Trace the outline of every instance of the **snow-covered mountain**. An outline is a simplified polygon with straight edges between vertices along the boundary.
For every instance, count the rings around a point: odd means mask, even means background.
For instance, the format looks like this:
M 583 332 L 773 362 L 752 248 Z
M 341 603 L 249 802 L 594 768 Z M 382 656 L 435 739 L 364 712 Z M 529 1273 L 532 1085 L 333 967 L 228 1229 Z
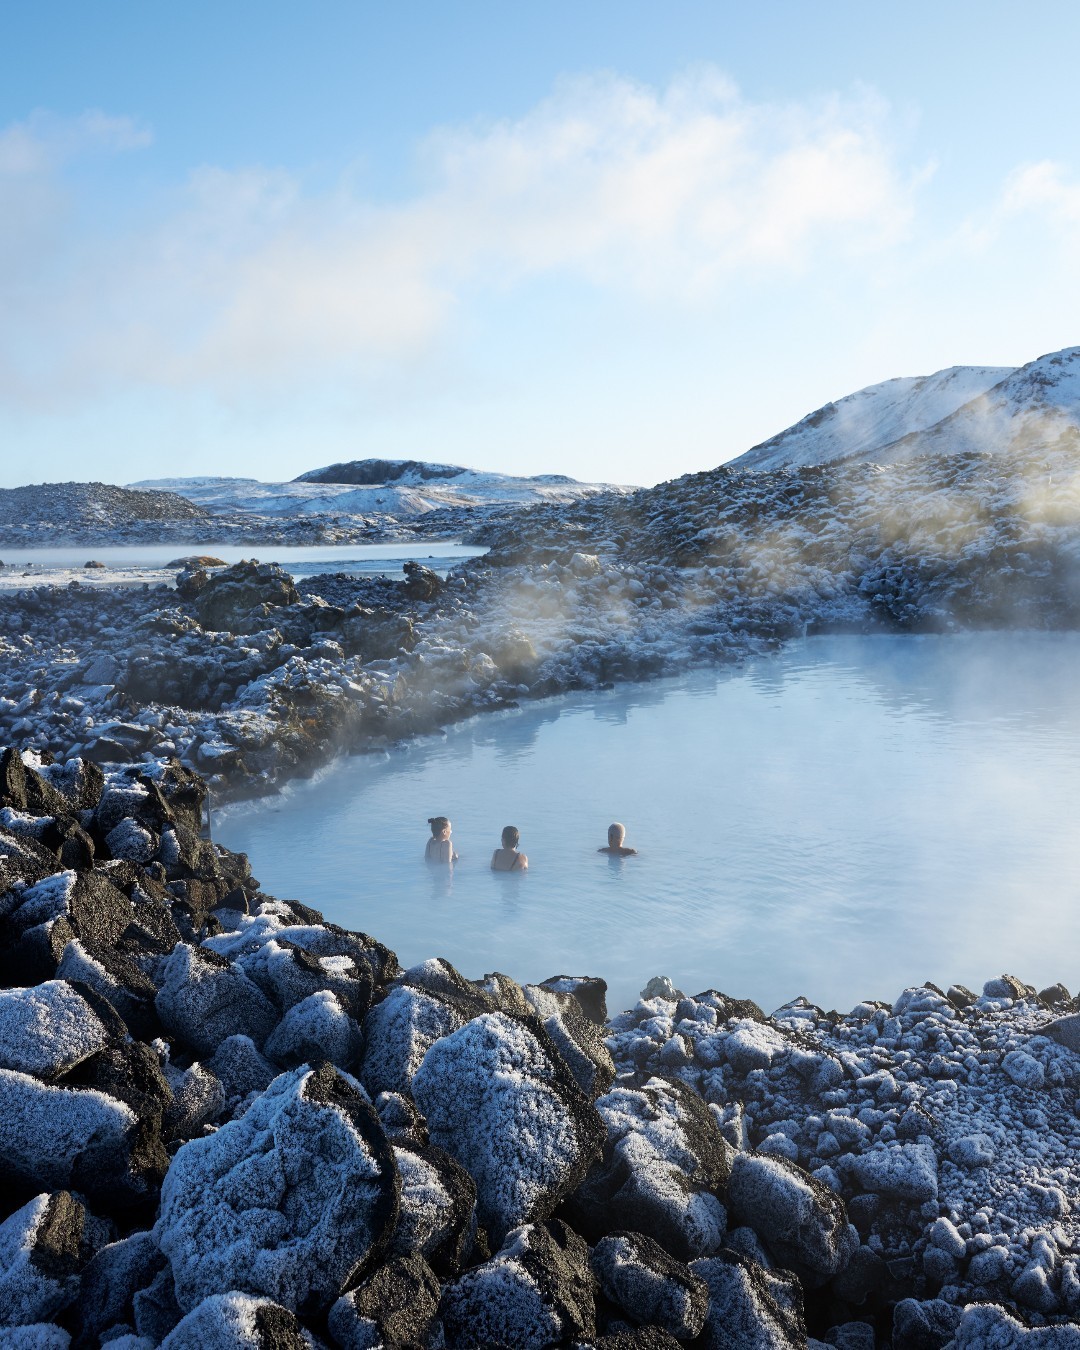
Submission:
M 1025 451 L 1056 442 L 1067 430 L 1080 431 L 1080 346 L 1048 354 L 1008 373 L 997 383 L 927 429 L 913 428 L 872 457 L 882 462 L 892 462 L 927 453 L 991 452 Z
M 764 470 L 856 459 L 890 464 L 920 455 L 969 452 L 1004 453 L 1052 445 L 1068 429 L 1080 433 L 1080 347 L 1070 347 L 1040 357 L 1021 367 L 953 367 L 925 377 L 893 379 L 868 387 L 813 412 L 799 422 L 729 462 L 731 467 Z
M 925 431 L 1012 375 L 1015 368 L 954 366 L 928 376 L 894 378 L 866 388 L 817 409 L 792 426 L 757 445 L 729 463 L 735 468 L 768 470 L 784 466 L 804 466 L 849 457 L 879 458 L 883 450 L 911 433 Z
M 633 489 L 615 485 L 582 483 L 559 475 L 521 477 L 411 461 L 356 461 L 306 473 L 291 482 L 262 482 L 251 478 L 201 477 L 146 480 L 134 486 L 174 492 L 213 513 L 250 513 L 275 516 L 369 516 L 386 514 L 401 517 L 415 517 L 443 507 L 468 507 L 546 502 L 566 503 L 606 491 L 627 492 Z M 385 481 L 372 482 L 373 474 Z

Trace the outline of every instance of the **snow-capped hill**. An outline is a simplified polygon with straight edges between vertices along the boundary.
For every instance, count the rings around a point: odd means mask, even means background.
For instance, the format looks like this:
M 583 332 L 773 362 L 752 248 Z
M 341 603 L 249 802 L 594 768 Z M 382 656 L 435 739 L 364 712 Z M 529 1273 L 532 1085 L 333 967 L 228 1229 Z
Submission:
M 249 513 L 266 516 L 388 516 L 413 518 L 444 507 L 480 507 L 498 505 L 526 505 L 541 502 L 566 503 L 607 491 L 626 492 L 634 490 L 616 485 L 581 483 L 558 474 L 522 477 L 409 461 L 359 461 L 310 472 L 293 481 L 265 483 L 246 478 L 176 478 L 149 480 L 137 485 L 175 493 L 215 514 Z M 324 480 L 323 474 L 354 471 L 360 477 L 376 464 L 396 470 L 401 464 L 411 466 L 387 482 L 357 483 Z M 437 472 L 424 475 L 427 470 L 453 470 L 452 475 Z
M 1012 371 L 994 385 L 930 427 L 912 429 L 872 457 L 885 464 L 923 454 L 972 452 L 999 453 L 1051 445 L 1067 430 L 1080 430 L 1080 347 L 1071 347 L 1045 355 Z
M 894 378 L 868 387 L 819 408 L 800 421 L 729 462 L 733 468 L 770 470 L 780 467 L 820 464 L 843 458 L 879 459 L 879 452 L 908 435 L 930 428 L 1017 372 L 1015 368 L 954 366 L 928 376 Z

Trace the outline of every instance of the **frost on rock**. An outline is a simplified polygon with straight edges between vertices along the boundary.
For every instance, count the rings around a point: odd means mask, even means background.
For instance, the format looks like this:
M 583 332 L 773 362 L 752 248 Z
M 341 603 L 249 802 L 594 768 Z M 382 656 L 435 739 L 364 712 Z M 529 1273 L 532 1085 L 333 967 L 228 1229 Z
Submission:
M 161 1343 L 161 1350 L 269 1350 L 313 1350 L 317 1343 L 310 1333 L 303 1328 L 291 1311 L 266 1298 L 253 1297 L 240 1291 L 208 1297 L 182 1319 Z
M 431 1139 L 464 1166 L 477 1182 L 477 1216 L 498 1242 L 512 1227 L 550 1215 L 562 1198 L 578 1184 L 603 1145 L 603 1125 L 591 1102 L 585 1097 L 539 1025 L 532 1029 L 500 1012 L 481 1016 L 431 1045 L 412 1082 L 413 1095 L 427 1121 Z
M 709 1313 L 699 1344 L 702 1350 L 799 1350 L 807 1345 L 801 1289 L 797 1280 L 788 1273 L 769 1271 L 735 1253 L 722 1252 L 715 1257 L 694 1261 L 689 1268 L 707 1285 L 710 1301 Z
M 137 1139 L 138 1117 L 129 1106 L 102 1092 L 44 1085 L 36 1079 L 14 1071 L 0 1070 L 0 1177 L 9 1184 L 76 1189 L 92 1195 L 107 1192 L 114 1186 L 138 1191 L 141 1179 L 130 1171 L 130 1152 Z
M 68 1193 L 40 1194 L 7 1218 L 0 1226 L 0 1328 L 46 1322 L 72 1301 L 79 1293 L 80 1246 L 85 1218 L 85 1208 Z M 7 1334 L 0 1332 L 0 1343 Z
M 938 1172 L 937 1161 L 933 1147 L 928 1141 L 911 1144 L 888 1144 L 857 1157 L 845 1159 L 845 1168 L 865 1191 L 920 1202 L 936 1200 L 938 1190 Z
M 365 1047 L 360 1077 L 373 1097 L 384 1091 L 409 1093 L 413 1078 L 429 1049 L 435 1042 L 460 1028 L 472 1017 L 487 1010 L 488 1002 L 466 1003 L 456 994 L 434 993 L 400 984 L 392 988 L 384 1000 L 373 1007 L 366 1017 L 363 1028 Z
M 419 1346 L 428 1343 L 428 1335 L 439 1306 L 441 1288 L 438 1280 L 421 1255 L 413 1254 L 391 1259 L 356 1289 L 342 1296 L 329 1311 L 328 1325 L 335 1342 L 345 1350 L 378 1350 L 385 1346 Z
M 685 1265 L 672 1257 L 651 1238 L 641 1233 L 616 1232 L 600 1240 L 592 1254 L 591 1265 L 602 1292 L 637 1324 L 661 1327 L 680 1340 L 692 1340 L 703 1328 L 709 1306 L 709 1293 L 706 1283 Z
M 101 1248 L 82 1272 L 78 1303 L 80 1343 L 94 1344 L 94 1338 L 118 1324 L 133 1324 L 133 1298 L 138 1291 L 150 1285 L 166 1262 L 151 1232 L 141 1231 Z
M 3 1343 L 5 1350 L 68 1350 L 71 1340 L 69 1333 L 58 1325 L 47 1323 L 39 1323 L 8 1328 L 3 1331 Z
M 104 1048 L 110 1041 L 110 1030 L 71 984 L 59 978 L 32 987 L 0 990 L 0 1068 L 10 1069 L 44 1078 L 60 1075 Z
M 211 1055 L 228 1036 L 240 1033 L 248 1036 L 260 1048 L 278 1021 L 278 1014 L 273 1004 L 239 967 L 207 950 L 179 942 L 164 964 L 163 980 L 156 999 L 157 1010 L 166 1029 L 181 1039 L 200 1055 Z
M 729 1149 L 706 1105 L 681 1083 L 654 1077 L 639 1088 L 617 1086 L 595 1104 L 606 1126 L 607 1140 L 601 1164 L 593 1170 L 571 1199 L 571 1208 L 587 1235 L 596 1238 L 619 1228 L 650 1234 L 673 1255 L 683 1260 L 712 1254 L 721 1247 L 726 1229 L 726 1210 L 716 1194 L 726 1186 L 729 1170 Z
M 495 1345 L 510 1350 L 534 1350 L 592 1337 L 595 1329 L 595 1307 L 588 1247 L 566 1224 L 553 1221 L 541 1224 L 530 1224 L 510 1232 L 503 1247 L 490 1261 L 472 1269 L 445 1288 L 440 1311 L 449 1344 L 462 1350 L 478 1350 Z
M 522 990 L 527 1006 L 541 1021 L 583 1092 L 595 1099 L 608 1090 L 614 1077 L 614 1067 L 610 1053 L 603 1041 L 602 1030 L 584 1014 L 578 1001 L 570 993 L 555 991 L 542 986 L 526 985 Z
M 264 1048 L 268 1057 L 285 1066 L 327 1059 L 339 1067 L 352 1070 L 359 1056 L 362 1040 L 361 1029 L 342 1006 L 338 997 L 327 989 L 312 994 L 292 1006 L 267 1040 Z
M 960 1319 L 954 1340 L 949 1343 L 949 1350 L 1080 1350 L 1080 1327 L 1073 1325 L 1061 1325 L 1041 1328 L 1027 1327 L 1000 1307 L 985 1305 L 967 1308 Z
M 794 1270 L 812 1286 L 842 1272 L 859 1244 L 857 1233 L 848 1223 L 844 1202 L 828 1188 L 786 1159 L 737 1152 L 732 1162 L 728 1193 L 731 1210 L 758 1234 L 782 1264 Z
M 419 1252 L 438 1273 L 456 1272 L 470 1254 L 476 1231 L 476 1186 L 470 1174 L 442 1149 L 396 1140 L 393 1146 L 401 1184 L 399 1221 L 388 1251 L 392 1255 L 406 1255 L 411 1252 Z
M 397 1219 L 399 1183 L 393 1155 L 373 1109 L 329 1064 L 316 1069 L 300 1068 L 279 1076 L 240 1119 L 229 1122 L 208 1138 L 188 1142 L 177 1153 L 163 1183 L 157 1239 L 170 1262 L 180 1308 L 188 1312 L 205 1297 L 237 1290 L 267 1296 L 293 1310 L 330 1301 L 346 1288 L 362 1264 L 383 1249 Z

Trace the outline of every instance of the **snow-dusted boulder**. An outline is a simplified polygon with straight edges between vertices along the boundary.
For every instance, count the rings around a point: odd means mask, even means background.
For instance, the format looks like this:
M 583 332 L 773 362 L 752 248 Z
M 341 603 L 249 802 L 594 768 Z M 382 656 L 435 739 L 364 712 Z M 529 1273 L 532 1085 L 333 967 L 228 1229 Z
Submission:
M 481 1347 L 498 1346 L 511 1350 L 535 1350 L 569 1341 L 590 1339 L 595 1329 L 595 1308 L 588 1247 L 565 1223 L 528 1224 L 511 1232 L 501 1250 L 489 1261 L 467 1272 L 444 1289 L 441 1312 L 448 1345 L 456 1350 L 477 1350 Z
M 569 994 L 575 998 L 585 1015 L 599 1026 L 603 1027 L 607 1021 L 607 983 L 603 978 L 592 976 L 573 976 L 559 975 L 550 977 L 542 982 L 540 987 L 548 989 L 553 992 Z
M 726 1229 L 726 1210 L 716 1195 L 727 1183 L 730 1150 L 706 1104 L 681 1083 L 653 1077 L 641 1088 L 616 1087 L 595 1103 L 606 1127 L 607 1140 L 601 1165 L 594 1169 L 570 1200 L 572 1213 L 591 1240 L 615 1230 L 646 1232 L 682 1260 L 713 1254 L 721 1247 Z
M 843 1270 L 859 1245 L 857 1233 L 848 1223 L 846 1210 L 840 1196 L 785 1158 L 737 1153 L 733 1159 L 728 1187 L 729 1206 L 734 1214 L 757 1233 L 781 1264 L 798 1272 L 813 1287 Z
M 273 1004 L 239 967 L 211 951 L 179 943 L 164 963 L 162 983 L 156 998 L 156 1006 L 163 1025 L 200 1055 L 210 1056 L 227 1037 L 237 1034 L 248 1035 L 257 1047 L 261 1047 L 276 1025 L 279 1015 Z
M 551 990 L 543 986 L 525 985 L 523 989 L 524 997 L 531 1011 L 538 1017 L 584 1092 L 595 1099 L 608 1090 L 614 1078 L 614 1066 L 611 1055 L 604 1042 L 603 1030 L 584 1014 L 579 1003 L 570 993 Z
M 330 1310 L 328 1325 L 335 1342 L 345 1350 L 382 1350 L 382 1347 L 424 1345 L 438 1309 L 441 1291 L 439 1281 L 421 1255 L 415 1254 L 390 1260 L 356 1289 L 342 1296 Z
M 235 1035 L 224 1038 L 206 1065 L 222 1085 L 226 1101 L 225 1109 L 230 1114 L 237 1114 L 242 1106 L 252 1095 L 263 1091 L 278 1074 L 279 1069 L 261 1054 L 249 1036 Z
M 769 1271 L 739 1255 L 725 1251 L 712 1258 L 693 1261 L 690 1269 L 707 1285 L 710 1303 L 704 1331 L 699 1342 L 701 1350 L 806 1350 L 806 1336 L 801 1288 L 797 1279 L 786 1272 Z
M 82 1272 L 78 1304 L 81 1343 L 94 1345 L 101 1333 L 120 1324 L 131 1325 L 133 1321 L 132 1300 L 136 1292 L 148 1286 L 166 1263 L 151 1232 L 140 1231 L 100 1249 Z
M 850 1175 L 864 1190 L 917 1203 L 936 1200 L 938 1192 L 938 1164 L 933 1146 L 927 1142 L 893 1143 L 857 1156 L 847 1155 L 838 1160 L 841 1169 Z
M 12 1184 L 75 1189 L 92 1197 L 103 1196 L 111 1205 L 152 1191 L 160 1174 L 152 1171 L 157 1159 L 142 1156 L 153 1142 L 141 1138 L 139 1115 L 127 1104 L 103 1092 L 45 1085 L 35 1078 L 9 1070 L 0 1070 L 0 1180 Z
M 163 1122 L 173 1138 L 185 1139 L 197 1134 L 206 1124 L 216 1122 L 225 1110 L 226 1098 L 224 1087 L 214 1073 L 201 1063 L 196 1062 L 181 1071 L 166 1067 L 166 1076 L 174 1098 Z
M 432 1142 L 453 1155 L 477 1181 L 477 1215 L 497 1241 L 519 1224 L 547 1217 L 582 1178 L 603 1146 L 603 1124 L 542 1029 L 533 1030 L 499 1012 L 482 1015 L 431 1045 L 412 1081 L 413 1095 L 427 1121 Z
M 45 1079 L 51 1079 L 64 1073 L 105 1047 L 116 1033 L 117 1017 L 106 1012 L 100 1017 L 78 989 L 59 978 L 30 988 L 0 989 L 0 1068 L 15 1070 Z
M 949 1343 L 949 1350 L 1080 1350 L 1080 1325 L 1028 1328 L 1000 1307 L 993 1305 L 966 1307 L 960 1319 L 954 1340 Z
M 470 1006 L 454 996 L 433 993 L 401 984 L 391 989 L 386 998 L 372 1008 L 365 1019 L 363 1029 L 365 1046 L 360 1078 L 373 1098 L 383 1091 L 411 1092 L 412 1079 L 430 1047 L 437 1041 L 460 1028 L 473 1016 L 488 1009 L 487 1003 Z
M 448 1154 L 433 1145 L 425 1146 L 398 1140 L 393 1146 L 401 1184 L 399 1221 L 388 1250 L 390 1255 L 406 1255 L 412 1252 L 419 1252 L 438 1273 L 455 1273 L 469 1256 L 476 1232 L 476 1186 L 470 1174 Z
M 702 1331 L 709 1308 L 709 1293 L 705 1282 L 685 1265 L 671 1257 L 657 1242 L 642 1233 L 620 1232 L 605 1237 L 596 1245 L 591 1258 L 592 1269 L 604 1294 L 636 1323 L 659 1326 L 681 1340 L 691 1340 Z
M 292 1312 L 268 1299 L 235 1292 L 225 1294 L 210 1296 L 185 1316 L 161 1343 L 161 1350 L 292 1350 L 307 1350 L 318 1343 L 302 1326 Z
M 85 1219 L 84 1206 L 66 1191 L 37 1196 L 7 1218 L 0 1226 L 0 1327 L 22 1326 L 46 1322 L 75 1299 L 79 1291 L 80 1247 Z M 0 1333 L 1 1342 L 7 1333 Z
M 361 1020 L 370 1006 L 373 983 L 371 966 L 367 960 L 347 951 L 330 954 L 307 950 L 294 939 L 304 940 L 302 934 L 285 927 L 251 952 L 238 957 L 237 963 L 254 982 L 283 1010 L 287 1010 L 319 991 L 328 990 L 337 995 L 346 1011 L 355 1019 Z M 346 944 L 330 944 L 355 948 L 358 944 L 354 940 Z M 321 947 L 330 933 L 324 931 Z
M 338 996 L 327 989 L 312 994 L 289 1008 L 282 1020 L 267 1040 L 264 1048 L 268 1057 L 285 1066 L 327 1059 L 339 1067 L 351 1070 L 359 1056 L 362 1043 L 361 1029 L 343 1006 Z
M 54 1324 L 38 1323 L 37 1324 L 6 1328 L 3 1333 L 3 1344 L 6 1350 L 67 1350 L 71 1343 L 69 1332 Z M 114 1342 L 115 1350 L 127 1350 Z
M 384 1246 L 397 1220 L 399 1182 L 393 1154 L 372 1107 L 339 1073 L 326 1063 L 316 1070 L 305 1067 L 280 1075 L 244 1114 L 208 1137 L 185 1144 L 177 1153 L 162 1186 L 157 1238 L 171 1265 L 179 1306 L 188 1312 L 208 1296 L 238 1290 L 271 1298 L 291 1309 L 327 1305 L 346 1288 L 357 1269 Z
M 131 959 L 115 949 L 74 938 L 65 944 L 56 972 L 58 979 L 85 985 L 107 1000 L 118 1012 L 133 1035 L 150 1040 L 161 1031 L 154 1003 L 157 991 L 153 983 Z

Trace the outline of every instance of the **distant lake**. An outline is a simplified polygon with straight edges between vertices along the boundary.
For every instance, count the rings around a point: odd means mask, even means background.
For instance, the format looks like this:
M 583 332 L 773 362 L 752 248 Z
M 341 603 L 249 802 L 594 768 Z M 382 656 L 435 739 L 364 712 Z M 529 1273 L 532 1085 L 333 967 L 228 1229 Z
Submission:
M 599 974 L 609 980 L 611 1009 L 629 1006 L 650 975 L 667 974 L 687 993 L 712 987 L 774 1007 L 798 994 L 844 1011 L 865 997 L 892 999 L 909 983 L 961 981 L 975 987 L 1005 971 L 1042 986 L 1061 979 L 1075 991 L 1080 930 L 1080 635 L 1014 633 L 959 636 L 820 637 L 735 668 L 553 700 L 479 718 L 389 756 L 348 758 L 281 798 L 233 806 L 215 817 L 215 839 L 248 854 L 265 890 L 314 904 L 339 923 L 367 931 L 395 948 L 405 965 L 441 954 L 472 978 L 497 969 L 527 981 L 557 974 Z M 461 860 L 452 872 L 423 864 L 428 815 L 448 814 Z M 527 875 L 493 875 L 487 868 L 502 825 L 517 824 L 531 865 Z M 596 852 L 612 819 L 624 821 L 640 856 L 615 862 Z
M 158 581 L 169 563 L 182 557 L 208 555 L 230 564 L 253 556 L 263 562 L 277 562 L 297 579 L 317 574 L 340 571 L 364 575 L 400 576 L 403 562 L 414 559 L 437 571 L 445 571 L 463 560 L 484 555 L 486 548 L 426 539 L 399 544 L 283 546 L 273 545 L 174 544 L 104 547 L 92 546 L 0 550 L 0 558 L 7 565 L 0 574 L 0 581 L 27 569 L 46 571 L 76 570 L 80 580 L 102 582 L 109 579 L 85 572 L 84 565 L 88 560 L 103 562 L 109 571 L 119 573 L 125 582 Z M 52 578 L 41 576 L 39 583 Z

